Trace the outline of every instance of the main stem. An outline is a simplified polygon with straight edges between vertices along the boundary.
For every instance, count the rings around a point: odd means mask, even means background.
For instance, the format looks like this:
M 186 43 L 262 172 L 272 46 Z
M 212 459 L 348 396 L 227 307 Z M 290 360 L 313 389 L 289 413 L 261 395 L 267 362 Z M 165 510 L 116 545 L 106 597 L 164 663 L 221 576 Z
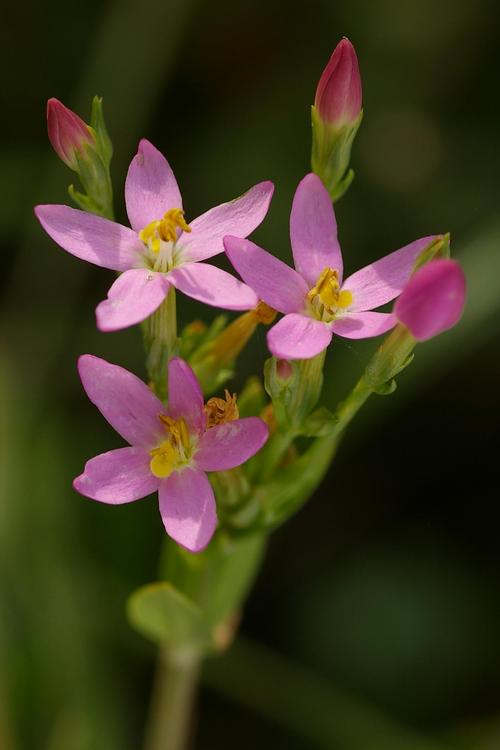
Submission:
M 145 737 L 144 750 L 182 750 L 186 748 L 190 733 L 193 701 L 195 696 L 200 664 L 200 657 L 197 651 L 192 649 L 165 649 L 160 651 L 148 722 Z

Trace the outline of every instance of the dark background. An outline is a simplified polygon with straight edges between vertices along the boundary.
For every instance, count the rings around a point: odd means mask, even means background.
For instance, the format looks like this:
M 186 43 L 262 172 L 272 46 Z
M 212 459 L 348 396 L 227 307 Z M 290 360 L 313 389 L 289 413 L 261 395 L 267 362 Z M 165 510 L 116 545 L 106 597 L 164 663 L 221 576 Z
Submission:
M 353 150 L 354 186 L 336 208 L 347 273 L 423 235 L 451 231 L 453 255 L 462 261 L 470 284 L 466 313 L 458 328 L 417 349 L 415 363 L 400 376 L 398 391 L 388 398 L 373 398 L 348 433 L 334 466 L 310 504 L 273 536 L 264 567 L 246 609 L 241 641 L 223 661 L 209 663 L 200 696 L 197 748 L 338 748 L 342 750 L 493 750 L 500 747 L 499 526 L 497 475 L 500 296 L 499 139 L 499 11 L 494 0 L 344 0 L 315 2 L 162 0 L 70 3 L 17 3 L 3 10 L 0 31 L 2 122 L 0 161 L 1 340 L 0 349 L 0 747 L 9 750 L 125 750 L 139 747 L 156 652 L 125 623 L 124 600 L 136 586 L 154 579 L 162 532 L 154 499 L 114 509 L 90 502 L 74 493 L 70 483 L 88 457 L 121 443 L 83 396 L 74 360 L 87 351 L 145 375 L 139 329 L 106 335 L 96 331 L 93 311 L 110 284 L 110 274 L 60 252 L 35 223 L 31 207 L 38 202 L 67 202 L 66 187 L 73 177 L 53 154 L 46 137 L 45 102 L 54 95 L 88 119 L 91 96 L 101 93 L 115 150 L 113 170 L 118 218 L 124 220 L 123 178 L 140 136 L 149 137 L 169 158 L 183 192 L 188 220 L 265 178 L 277 185 L 270 214 L 254 238 L 288 261 L 288 218 L 293 189 L 309 168 L 310 138 L 309 108 L 320 73 L 340 36 L 347 34 L 357 48 L 363 80 L 365 117 Z M 374 344 L 336 339 L 327 360 L 324 403 L 332 407 L 352 386 Z M 267 355 L 261 332 L 243 358 L 236 389 Z M 181 323 L 199 316 L 208 321 L 216 312 L 182 298 Z

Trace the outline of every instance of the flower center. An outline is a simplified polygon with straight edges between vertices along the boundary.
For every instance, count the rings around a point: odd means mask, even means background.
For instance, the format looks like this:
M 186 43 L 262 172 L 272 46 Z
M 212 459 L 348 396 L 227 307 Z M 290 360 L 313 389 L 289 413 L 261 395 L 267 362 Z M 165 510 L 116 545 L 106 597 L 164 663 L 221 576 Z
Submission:
M 149 256 L 148 258 L 149 264 L 153 270 L 167 272 L 174 264 L 174 256 L 175 245 L 178 239 L 178 230 L 190 233 L 191 229 L 184 219 L 184 211 L 177 207 L 166 212 L 162 219 L 152 221 L 139 232 L 139 238 L 147 247 Z
M 166 478 L 175 470 L 186 464 L 189 460 L 191 456 L 191 449 L 190 436 L 187 427 L 183 418 L 176 420 L 164 414 L 160 414 L 159 418 L 166 429 L 168 436 L 160 445 L 150 451 L 151 458 L 150 465 L 150 469 L 154 476 L 161 478 Z
M 353 300 L 352 293 L 346 290 L 341 290 L 337 271 L 330 268 L 324 268 L 315 284 L 308 293 L 307 298 L 316 317 L 320 320 L 327 322 L 333 320 L 338 312 L 350 306 Z
M 213 397 L 208 400 L 204 408 L 207 420 L 207 430 L 219 424 L 235 420 L 239 418 L 239 411 L 236 402 L 236 394 L 231 395 L 227 389 L 225 389 L 225 398 Z

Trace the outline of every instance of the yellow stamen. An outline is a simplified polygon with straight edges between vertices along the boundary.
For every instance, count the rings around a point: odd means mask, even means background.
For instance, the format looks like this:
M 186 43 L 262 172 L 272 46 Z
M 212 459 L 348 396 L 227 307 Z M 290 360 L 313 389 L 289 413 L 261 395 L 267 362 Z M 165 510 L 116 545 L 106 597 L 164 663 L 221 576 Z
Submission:
M 184 219 L 184 211 L 177 207 L 166 212 L 162 219 L 152 221 L 139 232 L 139 237 L 155 254 L 159 253 L 161 246 L 161 242 L 176 242 L 177 238 L 177 228 L 185 232 L 191 232 L 191 229 Z
M 176 420 L 164 414 L 160 414 L 159 419 L 166 428 L 168 436 L 160 445 L 150 451 L 151 458 L 150 465 L 151 472 L 158 478 L 166 478 L 179 466 L 186 462 L 189 458 L 190 440 L 188 429 L 183 418 Z
M 346 290 L 341 290 L 337 271 L 330 268 L 325 268 L 321 273 L 315 285 L 308 293 L 308 299 L 311 304 L 321 316 L 323 318 L 323 310 L 329 317 L 334 316 L 337 309 L 344 309 L 348 307 L 352 304 L 353 298 L 352 293 Z
M 236 402 L 236 394 L 231 395 L 227 389 L 225 389 L 225 399 L 217 397 L 213 397 L 208 400 L 205 406 L 205 412 L 207 420 L 207 430 L 219 424 L 235 420 L 239 418 L 239 411 Z

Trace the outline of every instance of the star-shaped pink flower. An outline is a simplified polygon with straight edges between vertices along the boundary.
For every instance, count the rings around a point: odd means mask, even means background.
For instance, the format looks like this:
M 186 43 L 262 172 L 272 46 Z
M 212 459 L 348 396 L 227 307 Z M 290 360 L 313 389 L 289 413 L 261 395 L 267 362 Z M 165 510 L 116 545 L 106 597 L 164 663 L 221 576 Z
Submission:
M 142 139 L 128 170 L 125 187 L 126 206 L 131 228 L 87 212 L 62 205 L 40 205 L 35 208 L 36 215 L 45 230 L 54 241 L 71 254 L 102 267 L 122 272 L 109 290 L 108 299 L 99 304 L 96 311 L 98 327 L 104 331 L 118 330 L 143 321 L 156 310 L 165 298 L 171 285 L 193 298 L 211 305 L 232 310 L 246 310 L 256 306 L 258 299 L 253 291 L 229 274 L 203 261 L 223 252 L 222 237 L 228 233 L 246 237 L 262 222 L 268 210 L 273 191 L 272 182 L 260 182 L 239 198 L 211 209 L 187 225 L 184 218 L 181 195 L 174 175 L 166 159 L 149 141 Z
M 267 332 L 267 343 L 272 354 L 282 359 L 306 359 L 317 355 L 328 346 L 334 334 L 353 339 L 369 338 L 386 332 L 397 323 L 393 314 L 372 311 L 397 297 L 406 285 L 419 254 L 431 243 L 435 236 L 421 238 L 354 273 L 343 282 L 343 264 L 334 211 L 328 192 L 317 175 L 309 173 L 299 184 L 294 197 L 290 220 L 290 236 L 296 271 L 250 241 L 232 236 L 224 236 L 224 246 L 229 259 L 244 281 L 269 305 L 284 314 L 283 318 Z
M 169 399 L 167 408 L 141 380 L 127 370 L 90 355 L 82 355 L 79 360 L 79 372 L 86 394 L 113 427 L 130 445 L 97 456 L 87 462 L 83 473 L 73 481 L 75 489 L 87 497 L 108 504 L 122 504 L 135 501 L 158 490 L 160 511 L 166 531 L 174 540 L 192 552 L 200 551 L 208 544 L 215 530 L 217 519 L 214 494 L 205 472 L 228 470 L 243 463 L 256 453 L 268 439 L 268 429 L 264 421 L 256 417 L 238 419 L 233 400 L 216 399 L 217 405 L 210 410 L 210 400 L 205 408 L 200 386 L 191 368 L 180 358 L 171 358 L 168 368 Z

